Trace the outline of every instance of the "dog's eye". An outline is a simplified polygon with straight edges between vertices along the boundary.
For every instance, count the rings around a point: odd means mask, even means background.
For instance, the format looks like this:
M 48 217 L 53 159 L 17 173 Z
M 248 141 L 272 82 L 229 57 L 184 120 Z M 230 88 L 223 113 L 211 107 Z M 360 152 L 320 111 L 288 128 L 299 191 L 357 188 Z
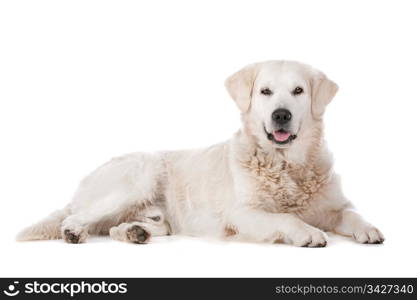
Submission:
M 293 90 L 292 94 L 294 95 L 298 95 L 302 93 L 303 93 L 303 88 L 299 87 L 297 87 Z
M 272 95 L 272 91 L 268 88 L 262 88 L 260 92 L 261 92 L 261 94 L 269 96 L 270 95 Z

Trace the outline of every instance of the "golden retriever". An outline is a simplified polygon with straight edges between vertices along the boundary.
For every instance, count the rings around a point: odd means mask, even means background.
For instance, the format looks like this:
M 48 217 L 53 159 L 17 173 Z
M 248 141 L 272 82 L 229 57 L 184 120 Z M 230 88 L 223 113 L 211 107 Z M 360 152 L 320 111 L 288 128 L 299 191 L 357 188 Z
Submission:
M 332 159 L 323 138 L 323 116 L 326 107 L 338 90 L 338 86 L 321 72 L 307 65 L 292 61 L 268 61 L 248 65 L 228 78 L 225 85 L 241 113 L 242 127 L 230 140 L 204 149 L 151 153 L 136 153 L 115 158 L 97 169 L 82 181 L 72 201 L 64 208 L 55 212 L 45 219 L 21 232 L 17 240 L 63 239 L 70 243 L 84 243 L 89 234 L 107 234 L 117 240 L 138 243 L 147 243 L 152 236 L 182 234 L 261 242 L 284 242 L 297 246 L 322 247 L 327 244 L 326 230 L 350 237 L 361 243 L 382 243 L 384 238 L 380 231 L 361 217 L 342 193 L 339 176 L 332 170 Z

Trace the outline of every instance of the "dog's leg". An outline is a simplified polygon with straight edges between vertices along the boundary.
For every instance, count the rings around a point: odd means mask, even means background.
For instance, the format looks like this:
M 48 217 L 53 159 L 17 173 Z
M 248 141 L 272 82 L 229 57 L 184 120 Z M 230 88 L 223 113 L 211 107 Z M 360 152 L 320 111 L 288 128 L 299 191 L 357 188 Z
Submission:
M 71 243 L 80 243 L 85 242 L 89 232 L 93 234 L 108 234 L 110 228 L 124 222 L 142 221 L 138 217 L 143 217 L 148 208 L 160 200 L 159 185 L 162 179 L 164 171 L 164 165 L 160 156 L 138 153 L 114 159 L 100 167 L 83 180 L 70 205 L 70 215 L 62 223 L 61 234 L 65 241 Z
M 110 234 L 111 237 L 118 240 L 129 241 L 140 243 L 144 243 L 149 239 L 150 235 L 158 236 L 162 235 L 166 235 L 170 233 L 170 227 L 164 216 L 163 212 L 160 208 L 155 206 L 145 207 L 138 205 L 134 205 L 118 212 L 105 217 L 97 210 L 100 213 L 92 214 L 92 212 L 75 214 L 68 217 L 63 221 L 61 230 L 64 240 L 69 243 L 81 243 L 85 242 L 89 232 L 93 234 Z M 125 234 L 129 234 L 128 238 Z
M 236 234 L 240 238 L 252 240 L 260 242 L 272 242 L 281 241 L 292 244 L 296 246 L 313 247 L 324 247 L 327 243 L 327 235 L 322 231 L 314 227 L 309 225 L 294 215 L 285 213 L 270 213 L 254 209 L 239 209 L 233 213 L 230 219 L 231 220 L 231 224 L 236 230 Z
M 61 228 L 61 235 L 66 242 L 76 244 L 85 242 L 88 236 L 88 226 L 100 218 L 100 216 L 95 216 L 79 213 L 81 214 L 75 214 L 68 217 L 63 221 Z
M 159 207 L 153 206 L 140 211 L 126 219 L 123 223 L 117 225 L 110 228 L 109 233 L 110 237 L 116 240 L 127 242 L 139 243 L 140 244 L 147 243 L 151 236 L 161 236 L 170 234 L 170 228 L 169 224 L 165 219 L 163 212 Z
M 169 235 L 170 233 L 169 225 L 165 222 L 132 222 L 130 223 L 123 223 L 110 229 L 110 237 L 116 240 L 127 242 L 131 242 L 141 244 L 147 243 L 151 236 L 158 236 Z
M 67 242 L 76 244 L 85 242 L 89 233 L 96 234 L 98 233 L 95 225 L 102 222 L 110 216 L 114 217 L 116 219 L 124 210 L 123 205 L 127 205 L 128 201 L 124 191 L 120 190 L 106 195 L 101 198 L 93 198 L 93 196 L 87 206 L 84 201 L 73 209 L 73 213 L 63 220 L 61 227 L 61 237 Z M 89 196 L 83 191 L 76 196 L 81 197 Z
M 340 221 L 334 230 L 337 234 L 353 237 L 357 242 L 361 243 L 378 244 L 383 243 L 384 237 L 382 233 L 375 227 L 364 220 L 358 213 L 351 209 L 346 209 L 341 212 L 341 216 Z

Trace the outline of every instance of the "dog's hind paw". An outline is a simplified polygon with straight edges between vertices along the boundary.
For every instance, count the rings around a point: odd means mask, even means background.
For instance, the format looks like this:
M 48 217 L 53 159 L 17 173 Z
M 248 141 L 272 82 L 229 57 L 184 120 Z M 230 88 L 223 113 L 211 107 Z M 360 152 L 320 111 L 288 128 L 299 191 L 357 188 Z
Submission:
M 84 229 L 80 229 L 76 230 L 77 229 L 63 229 L 63 233 L 62 235 L 65 242 L 75 244 L 84 243 L 86 240 L 88 235 L 86 231 Z
M 131 242 L 141 244 L 147 243 L 148 242 L 151 235 L 145 229 L 138 225 L 133 225 L 127 229 L 126 233 L 127 239 Z

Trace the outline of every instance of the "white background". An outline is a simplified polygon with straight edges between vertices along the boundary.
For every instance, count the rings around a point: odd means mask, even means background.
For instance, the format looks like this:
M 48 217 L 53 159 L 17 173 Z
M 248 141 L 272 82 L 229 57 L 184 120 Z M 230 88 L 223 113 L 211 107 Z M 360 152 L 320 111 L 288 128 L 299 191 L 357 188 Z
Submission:
M 416 276 L 416 163 L 417 59 L 416 33 L 417 23 L 415 1 L 101 1 L 2 1 L 0 5 L 0 231 L 0 276 Z M 69 245 L 59 241 L 18 243 L 13 240 L 17 232 L 68 202 L 82 177 L 113 156 L 129 152 L 200 147 L 228 139 L 240 126 L 238 110 L 223 88 L 223 79 L 246 64 L 265 59 L 293 59 L 309 63 L 322 70 L 340 85 L 340 91 L 326 112 L 326 133 L 329 144 L 335 155 L 337 171 L 342 174 L 345 192 L 363 214 L 384 232 L 387 242 L 382 246 L 356 244 L 348 239 L 332 236 L 327 248 L 319 249 L 296 248 L 291 246 L 230 243 L 186 237 L 157 238 L 150 245 L 132 245 L 101 238 L 93 238 L 85 245 Z

